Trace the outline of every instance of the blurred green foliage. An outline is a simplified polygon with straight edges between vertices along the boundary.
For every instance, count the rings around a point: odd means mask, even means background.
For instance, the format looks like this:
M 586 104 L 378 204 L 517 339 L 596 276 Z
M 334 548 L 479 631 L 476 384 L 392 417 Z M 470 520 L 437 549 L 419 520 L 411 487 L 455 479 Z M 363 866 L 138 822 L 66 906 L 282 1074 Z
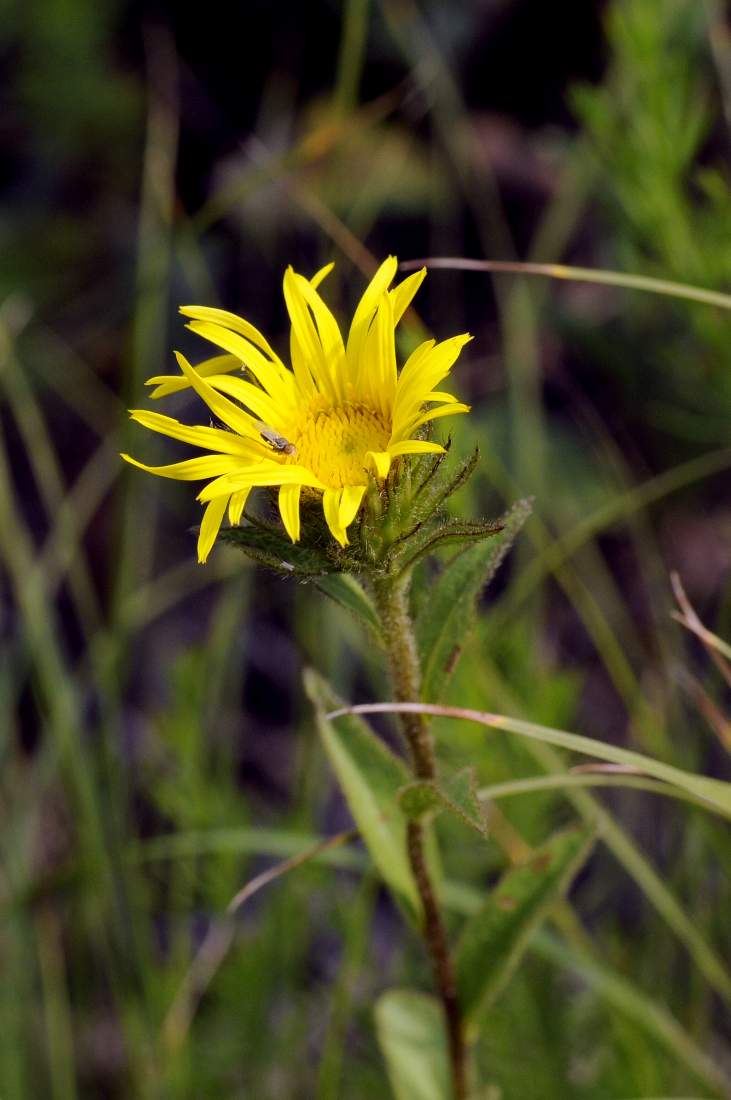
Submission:
M 727 288 L 731 277 L 731 216 L 728 156 L 730 136 L 727 99 L 731 57 L 722 4 L 658 3 L 648 0 L 612 4 L 607 11 L 607 33 L 612 52 L 608 75 L 602 86 L 575 88 L 572 100 L 584 125 L 600 181 L 599 190 L 611 236 L 611 264 L 626 270 L 661 273 L 664 277 L 717 289 Z M 728 419 L 731 406 L 731 381 L 726 318 L 722 312 L 684 307 L 660 312 L 642 300 L 624 312 L 620 344 L 605 365 L 628 376 L 642 371 L 641 418 L 677 439 L 704 443 L 728 440 Z M 621 363 L 631 344 L 636 347 L 630 359 Z
M 45 0 L 28 7 L 0 4 L 0 60 L 9 93 L 0 131 L 4 164 L 0 218 L 0 549 L 3 635 L 0 668 L 0 1093 L 4 1100 L 198 1100 L 381 1100 L 388 1087 L 370 1012 L 385 987 L 426 987 L 426 966 L 357 846 L 335 850 L 270 884 L 242 908 L 233 942 L 184 1019 L 171 1014 L 197 951 L 241 885 L 262 870 L 351 825 L 317 740 L 300 678 L 312 664 L 354 701 L 386 696 L 381 660 L 356 621 L 315 588 L 268 576 L 222 545 L 204 570 L 194 565 L 192 493 L 122 469 L 117 451 L 132 448 L 124 409 L 182 333 L 171 312 L 179 302 L 223 299 L 287 345 L 278 285 L 284 265 L 338 260 L 333 292 L 344 313 L 375 258 L 392 251 L 583 262 L 729 289 L 731 217 L 728 183 L 729 53 L 726 13 L 710 0 L 614 0 L 601 7 L 606 31 L 580 40 L 561 71 L 549 69 L 572 19 L 512 0 L 447 8 L 408 0 L 316 5 L 305 20 L 297 7 L 255 4 L 240 17 L 216 8 L 191 31 L 181 10 Z M 455 454 L 481 446 L 479 473 L 462 492 L 456 514 L 485 517 L 530 494 L 537 510 L 481 612 L 449 691 L 449 700 L 611 740 L 706 774 L 730 775 L 715 713 L 729 712 L 721 676 L 670 619 L 669 568 L 678 568 L 709 626 L 731 635 L 728 565 L 729 314 L 637 294 L 433 272 L 404 344 L 428 326 L 476 334 L 458 379 L 475 410 L 454 435 Z M 598 822 L 601 840 L 587 868 L 488 1015 L 477 1057 L 502 1100 L 726 1096 L 731 1053 L 728 927 L 731 842 L 724 822 L 643 792 L 572 790 L 511 798 L 493 807 L 489 842 L 444 814 L 437 823 L 449 883 L 454 928 L 518 853 L 578 819 Z M 441 719 L 436 725 L 441 758 L 453 768 L 475 763 L 480 785 L 567 769 L 565 753 Z M 485 69 L 504 50 L 513 79 L 514 113 Z M 522 62 L 535 18 L 547 70 L 530 78 Z M 544 76 L 573 107 L 541 115 Z M 333 48 L 312 60 L 316 38 Z

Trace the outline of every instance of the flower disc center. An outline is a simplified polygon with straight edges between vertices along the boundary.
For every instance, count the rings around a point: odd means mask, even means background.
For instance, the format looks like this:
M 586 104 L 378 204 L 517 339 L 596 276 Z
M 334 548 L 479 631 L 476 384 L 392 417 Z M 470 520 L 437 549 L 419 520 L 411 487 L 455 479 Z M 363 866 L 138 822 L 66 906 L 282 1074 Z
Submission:
M 336 488 L 367 483 L 370 464 L 366 458 L 367 451 L 384 451 L 390 439 L 390 428 L 379 413 L 364 405 L 347 403 L 342 405 L 320 410 L 309 415 L 298 425 L 292 440 L 296 449 L 290 461 L 305 466 L 328 487 Z

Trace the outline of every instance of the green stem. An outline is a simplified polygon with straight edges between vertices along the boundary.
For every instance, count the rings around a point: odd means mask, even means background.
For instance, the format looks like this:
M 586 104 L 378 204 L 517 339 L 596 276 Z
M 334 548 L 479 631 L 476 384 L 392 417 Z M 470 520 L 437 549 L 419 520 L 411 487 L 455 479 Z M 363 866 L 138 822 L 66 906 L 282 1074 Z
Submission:
M 442 1003 L 448 1039 L 454 1098 L 464 1100 L 467 1095 L 467 1059 L 461 1015 L 457 997 L 455 976 L 444 920 L 429 872 L 425 849 L 425 826 L 419 821 L 411 821 L 408 826 L 407 839 L 408 855 L 422 904 L 424 917 L 422 930 L 425 944 L 431 960 L 435 983 Z M 410 578 L 375 578 L 373 584 L 376 606 L 380 617 L 394 692 L 397 702 L 411 702 L 420 700 L 421 672 L 408 604 Z M 417 778 L 433 779 L 437 776 L 433 741 L 426 718 L 420 714 L 402 714 L 401 720 L 402 729 L 410 748 L 414 773 Z

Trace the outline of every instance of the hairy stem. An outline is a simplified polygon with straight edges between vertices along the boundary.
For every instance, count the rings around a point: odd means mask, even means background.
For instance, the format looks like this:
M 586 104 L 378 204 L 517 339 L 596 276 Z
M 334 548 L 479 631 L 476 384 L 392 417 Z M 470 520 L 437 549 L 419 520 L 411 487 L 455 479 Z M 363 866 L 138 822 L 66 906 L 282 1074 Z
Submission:
M 408 855 L 423 908 L 423 937 L 431 960 L 435 984 L 442 1002 L 448 1039 L 454 1096 L 455 1100 L 465 1100 L 467 1093 L 467 1058 L 453 966 L 443 917 L 429 872 L 425 852 L 425 827 L 420 821 L 410 821 L 407 834 Z M 419 660 L 408 605 L 409 580 L 386 577 L 374 580 L 373 585 L 376 603 L 381 621 L 393 687 L 397 702 L 414 702 L 420 699 L 421 676 Z M 432 779 L 437 775 L 433 742 L 425 716 L 417 714 L 402 714 L 401 719 L 402 729 L 410 749 L 414 773 L 417 778 Z

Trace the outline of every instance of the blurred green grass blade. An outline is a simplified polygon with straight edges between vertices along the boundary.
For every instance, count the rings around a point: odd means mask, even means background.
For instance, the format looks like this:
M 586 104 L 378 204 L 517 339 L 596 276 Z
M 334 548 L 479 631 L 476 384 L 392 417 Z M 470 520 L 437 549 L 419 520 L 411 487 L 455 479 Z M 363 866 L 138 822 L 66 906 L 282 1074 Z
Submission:
M 726 962 L 710 944 L 697 924 L 678 900 L 665 881 L 628 832 L 617 822 L 612 814 L 586 790 L 569 786 L 564 792 L 566 797 L 585 820 L 596 825 L 602 841 L 683 945 L 701 973 L 711 986 L 727 1003 L 731 1005 L 731 977 Z M 529 742 L 530 751 L 538 763 L 553 775 L 565 773 L 565 760 L 550 746 L 540 742 Z
M 124 388 L 130 404 L 137 405 L 144 377 L 154 374 L 160 363 L 167 361 L 167 320 L 172 270 L 179 132 L 179 73 L 175 41 L 171 32 L 163 23 L 146 25 L 143 37 L 147 69 L 147 109 L 137 232 L 134 311 L 132 319 L 132 355 L 128 357 Z M 141 501 L 144 493 L 148 501 L 160 492 L 157 487 L 148 487 L 141 479 L 127 475 L 120 480 L 118 541 L 115 565 L 113 612 L 116 621 L 121 603 L 133 581 L 148 577 L 157 527 L 158 509 Z M 129 420 L 125 424 L 125 451 L 137 449 L 126 442 L 134 437 L 135 428 Z M 148 518 L 141 526 L 136 518 L 144 511 Z M 122 630 L 118 630 L 120 645 L 124 642 Z
M 47 423 L 35 393 L 14 353 L 8 349 L 7 354 L 3 356 L 2 387 L 23 441 L 40 499 L 46 512 L 47 522 L 52 523 L 68 494 L 61 468 Z M 82 628 L 87 638 L 99 624 L 101 612 L 89 569 L 84 548 L 77 537 L 68 561 L 69 591 Z M 2 336 L 3 345 L 10 344 L 10 334 L 3 329 Z
M 61 634 L 55 613 L 44 588 L 42 576 L 27 567 L 34 557 L 34 546 L 24 518 L 14 499 L 7 450 L 0 435 L 0 559 L 5 567 L 21 619 L 24 637 L 48 713 L 48 723 L 74 779 L 82 813 L 81 821 L 88 826 L 87 835 L 95 848 L 102 867 L 104 863 L 103 845 L 100 841 L 97 792 L 80 741 L 82 722 L 76 682 L 68 668 L 61 649 Z
M 358 1001 L 358 987 L 363 968 L 368 965 L 368 954 L 379 884 L 375 875 L 365 875 L 354 898 L 349 902 L 342 955 L 331 998 L 328 1026 L 319 1067 L 316 1100 L 340 1100 L 346 1089 L 345 1081 L 348 1070 L 348 1033 Z
M 548 542 L 515 578 L 504 598 L 492 614 L 502 623 L 516 613 L 516 609 L 548 574 L 556 571 L 590 540 L 605 532 L 619 521 L 628 519 L 643 509 L 686 486 L 727 469 L 731 466 L 731 449 L 723 448 L 689 460 L 616 495 L 583 519 L 574 528 L 560 534 L 555 540 Z
M 168 568 L 150 580 L 139 584 L 124 595 L 119 611 L 119 622 L 125 630 L 134 633 L 141 630 L 181 602 L 194 596 L 197 592 L 228 579 L 251 566 L 240 553 L 230 550 L 225 553 L 216 555 L 204 569 L 200 568 L 192 557 Z
M 525 863 L 509 868 L 462 931 L 455 956 L 455 965 L 459 1000 L 467 1025 L 476 1031 L 478 1016 L 492 1005 L 512 976 L 530 942 L 532 936 L 555 902 L 562 897 L 589 856 L 595 841 L 595 830 L 580 828 L 557 833 Z
M 575 610 L 605 666 L 610 679 L 636 721 L 640 729 L 654 733 L 657 727 L 657 717 L 646 703 L 637 675 L 624 647 L 617 637 L 611 621 L 611 615 L 602 606 L 590 584 L 582 578 L 569 560 L 555 570 L 555 578 Z M 489 477 L 505 496 L 511 496 L 521 492 L 518 484 L 505 468 L 494 453 L 486 452 Z M 553 539 L 549 530 L 539 513 L 534 513 L 533 520 L 525 532 L 540 552 Z
M 405 271 L 416 270 L 425 265 L 433 269 L 440 269 L 541 276 L 567 281 L 574 281 L 613 286 L 625 289 L 640 290 L 670 297 L 680 298 L 718 307 L 727 310 L 731 309 L 731 295 L 682 283 L 647 276 L 628 274 L 612 270 L 586 268 L 568 265 L 442 257 L 434 257 L 402 262 L 399 267 Z
M 61 497 L 56 499 L 50 529 L 34 567 L 45 577 L 45 585 L 50 597 L 67 575 L 73 572 L 75 559 L 84 555 L 83 539 L 86 531 L 119 473 L 119 461 L 117 435 L 111 432 L 94 450 L 74 482 Z
M 297 855 L 302 851 L 315 846 L 326 838 L 315 834 L 257 827 L 243 827 L 172 833 L 142 839 L 130 845 L 126 852 L 126 859 L 133 864 L 170 860 L 188 859 L 219 854 L 252 854 L 283 858 Z M 367 858 L 360 851 L 340 849 L 322 853 L 314 862 L 363 872 L 367 866 Z
M 391 990 L 381 995 L 374 1008 L 378 1040 L 382 1050 L 395 1100 L 452 1100 L 449 1061 L 442 1008 L 436 998 L 423 993 L 407 990 Z
M 631 750 L 627 750 L 605 742 L 526 721 L 466 708 L 415 703 L 385 703 L 381 704 L 363 704 L 332 713 L 330 717 L 335 717 L 341 713 L 358 714 L 381 713 L 416 713 L 439 717 L 457 718 L 504 731 L 621 765 L 626 765 L 641 773 L 676 786 L 703 801 L 707 809 L 712 809 L 731 820 L 731 784 L 705 776 L 698 776 Z
M 602 841 L 687 951 L 699 972 L 727 1004 L 731 1004 L 731 973 L 725 960 L 707 939 L 712 933 L 701 926 L 689 913 L 631 836 L 619 823 L 608 809 L 587 790 L 577 786 L 564 787 L 564 795 L 586 822 L 597 825 Z M 520 700 L 484 652 L 481 656 L 481 675 L 489 681 L 489 691 L 503 709 L 519 712 L 522 708 Z M 551 776 L 566 775 L 566 761 L 562 754 L 546 743 L 528 740 L 525 747 L 539 766 Z
M 350 719 L 337 725 L 327 717 L 326 709 L 332 707 L 334 694 L 328 684 L 310 668 L 304 674 L 305 690 L 314 706 L 318 732 L 347 801 L 350 811 L 377 868 L 401 905 L 411 917 L 420 919 L 421 907 L 416 886 L 408 860 L 406 838 L 406 821 L 397 803 L 397 792 L 409 781 L 410 776 L 404 764 L 376 737 L 361 719 Z
M 722 1070 L 717 1059 L 699 1048 L 687 1029 L 660 1003 L 642 992 L 616 972 L 591 959 L 578 955 L 548 932 L 538 932 L 532 947 L 537 954 L 574 973 L 627 1017 L 643 1032 L 657 1041 L 693 1074 L 694 1078 L 722 1100 L 729 1096 L 731 1083 Z
M 345 0 L 343 15 L 340 47 L 338 56 L 335 86 L 333 94 L 334 105 L 345 116 L 357 106 L 359 87 L 365 61 L 370 0 Z
M 61 933 L 57 914 L 47 906 L 41 908 L 35 919 L 36 942 L 42 990 L 42 999 L 46 1029 L 46 1047 L 48 1056 L 51 1100 L 77 1100 L 72 1014 Z
M 579 788 L 610 787 L 639 790 L 689 802 L 702 808 L 706 806 L 705 801 L 681 789 L 662 782 L 630 774 L 589 773 L 580 774 L 562 773 L 529 777 L 523 779 L 511 780 L 481 788 L 477 792 L 479 798 L 488 801 L 545 791 Z

